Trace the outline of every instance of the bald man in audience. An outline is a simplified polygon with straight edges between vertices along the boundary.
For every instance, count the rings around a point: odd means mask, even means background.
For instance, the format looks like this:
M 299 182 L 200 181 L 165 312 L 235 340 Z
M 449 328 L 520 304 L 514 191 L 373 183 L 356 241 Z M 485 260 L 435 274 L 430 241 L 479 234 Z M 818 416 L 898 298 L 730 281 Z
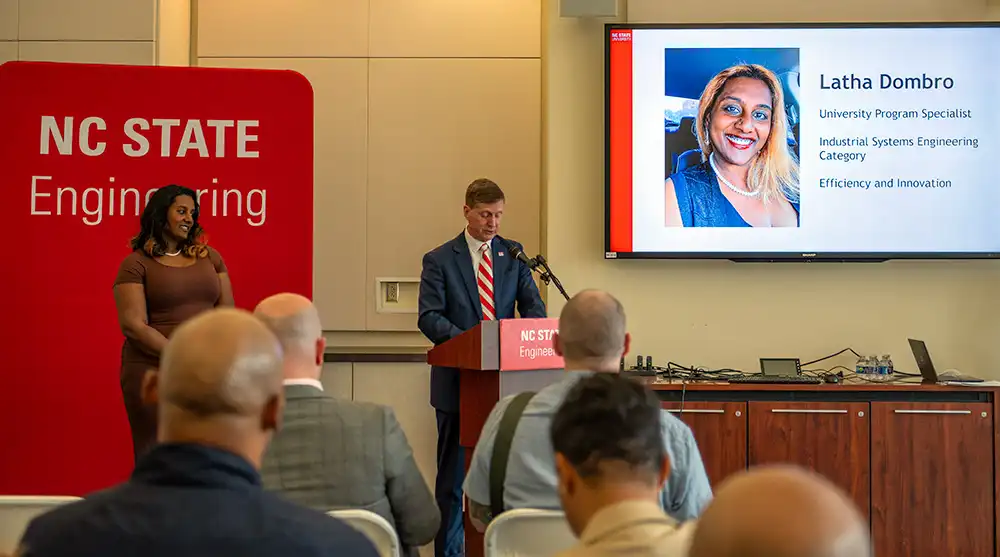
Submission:
M 187 557 L 265 557 L 355 555 L 377 557 L 373 544 L 358 531 L 324 514 L 287 501 L 262 489 L 258 471 L 267 445 L 280 420 L 282 409 L 282 350 L 277 339 L 264 324 L 247 312 L 234 309 L 213 309 L 179 326 L 162 352 L 160 373 L 148 377 L 144 393 L 158 395 L 158 445 L 140 459 L 128 482 L 49 512 L 31 522 L 21 542 L 20 557 L 102 556 Z
M 493 506 L 491 499 L 491 462 L 501 420 L 515 396 L 505 397 L 493 408 L 480 434 L 464 486 L 472 524 L 482 532 L 495 515 L 502 511 L 517 508 L 560 509 L 554 456 L 549 431 L 552 418 L 571 388 L 581 379 L 593 373 L 618 373 L 620 359 L 628 350 L 630 342 L 623 308 L 616 298 L 605 292 L 586 289 L 573 297 L 564 307 L 560 316 L 558 333 L 554 336 L 554 350 L 565 360 L 565 378 L 538 391 L 527 404 L 514 429 L 503 487 L 503 499 Z M 712 492 L 696 442 L 689 427 L 665 410 L 660 413 L 663 441 L 672 468 L 659 497 L 662 508 L 679 523 L 696 518 L 711 499 Z
M 873 556 L 866 522 L 851 500 L 841 490 L 819 475 L 794 467 L 776 466 L 755 469 L 733 476 L 722 484 L 714 500 L 703 515 L 696 530 L 689 553 L 690 557 L 869 557 Z
M 279 492 L 292 501 L 323 511 L 348 508 L 358 508 L 373 511 L 395 525 L 405 554 L 417 555 L 417 548 L 433 540 L 441 523 L 437 504 L 415 462 L 410 445 L 391 408 L 376 404 L 337 399 L 326 393 L 320 381 L 325 345 L 319 314 L 311 301 L 297 294 L 284 293 L 267 298 L 258 305 L 254 312 L 278 338 L 284 350 L 284 390 L 286 401 L 282 429 L 275 436 L 264 458 L 262 473 L 265 488 Z

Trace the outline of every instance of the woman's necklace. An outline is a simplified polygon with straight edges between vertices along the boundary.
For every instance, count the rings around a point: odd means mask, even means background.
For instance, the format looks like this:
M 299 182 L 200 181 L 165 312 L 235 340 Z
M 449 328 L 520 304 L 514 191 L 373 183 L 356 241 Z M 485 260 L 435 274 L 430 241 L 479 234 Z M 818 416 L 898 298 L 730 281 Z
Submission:
M 715 173 L 719 181 L 720 181 L 726 186 L 734 192 L 745 197 L 752 198 L 759 196 L 760 194 L 760 190 L 753 191 L 749 191 L 736 187 L 723 176 L 716 164 L 714 158 L 714 151 L 709 157 L 709 162 L 712 169 Z
M 179 250 L 173 253 L 164 253 L 165 256 L 171 256 L 171 257 L 179 255 L 182 252 L 178 249 Z

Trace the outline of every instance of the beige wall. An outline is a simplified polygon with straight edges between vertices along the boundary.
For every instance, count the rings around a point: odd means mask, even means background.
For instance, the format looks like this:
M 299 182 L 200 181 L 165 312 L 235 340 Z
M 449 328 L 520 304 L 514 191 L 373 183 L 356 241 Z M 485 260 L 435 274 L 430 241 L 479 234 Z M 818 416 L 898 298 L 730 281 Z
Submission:
M 691 365 L 757 370 L 759 357 L 799 356 L 804 360 L 821 357 L 850 345 L 862 353 L 891 353 L 898 367 L 915 370 L 906 340 L 910 336 L 926 340 L 937 365 L 1000 379 L 1000 352 L 995 348 L 1000 329 L 997 316 L 1000 267 L 990 262 L 895 262 L 884 264 L 740 264 L 717 262 L 603 261 L 603 50 L 601 22 L 558 18 L 558 0 L 548 0 L 545 60 L 546 176 L 547 197 L 546 228 L 548 256 L 568 288 L 600 287 L 619 295 L 629 314 L 635 354 L 651 355 L 663 365 L 668 360 Z M 697 22 L 713 15 L 728 20 L 756 21 L 835 20 L 984 20 L 1000 16 L 996 2 L 980 0 L 846 0 L 839 2 L 807 2 L 788 0 L 752 4 L 726 0 L 707 11 L 699 4 L 643 0 L 630 0 L 626 16 L 633 21 Z M 550 290 L 550 313 L 556 313 L 561 305 Z M 851 365 L 854 361 L 847 357 L 836 362 Z
M 338 348 L 426 346 L 416 329 L 416 286 L 422 254 L 458 234 L 464 225 L 461 213 L 463 188 L 477 176 L 490 176 L 504 188 L 509 198 L 505 232 L 535 250 L 539 249 L 541 157 L 541 10 L 537 0 L 420 0 L 301 0 L 277 3 L 270 0 L 201 0 L 195 4 L 195 52 L 200 66 L 284 68 L 300 71 L 312 82 L 316 93 L 315 168 L 315 296 L 332 344 Z M 378 312 L 375 283 L 378 278 L 402 278 L 401 301 L 394 312 Z M 365 331 L 397 334 L 357 335 Z
M 18 52 L 18 0 L 0 0 L 0 64 L 8 61 L 17 60 Z
M 155 44 L 158 0 L 0 0 L 0 62 L 18 60 L 128 64 L 155 64 L 157 58 Z

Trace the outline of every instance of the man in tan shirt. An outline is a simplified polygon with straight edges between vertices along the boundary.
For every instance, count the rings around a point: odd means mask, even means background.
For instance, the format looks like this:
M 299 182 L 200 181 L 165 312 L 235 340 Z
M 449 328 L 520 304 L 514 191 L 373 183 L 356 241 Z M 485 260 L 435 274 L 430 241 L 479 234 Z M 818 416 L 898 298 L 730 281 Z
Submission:
M 579 539 L 579 544 L 559 555 L 563 557 L 618 555 L 658 557 L 684 557 L 687 541 L 678 524 L 662 510 L 659 498 L 662 486 L 669 475 L 670 465 L 661 431 L 660 403 L 656 395 L 639 382 L 614 374 L 595 374 L 579 381 L 569 392 L 553 419 L 550 430 L 558 475 L 558 491 L 568 523 Z

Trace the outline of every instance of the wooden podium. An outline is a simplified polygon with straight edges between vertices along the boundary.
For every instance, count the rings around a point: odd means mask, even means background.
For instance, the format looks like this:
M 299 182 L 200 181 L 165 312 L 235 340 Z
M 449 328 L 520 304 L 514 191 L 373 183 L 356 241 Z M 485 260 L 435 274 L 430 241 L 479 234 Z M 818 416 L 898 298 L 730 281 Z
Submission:
M 504 397 L 526 391 L 536 391 L 562 378 L 563 360 L 553 350 L 553 336 L 558 328 L 558 320 L 553 318 L 538 319 L 511 319 L 496 321 L 484 321 L 475 327 L 430 350 L 426 359 L 431 366 L 456 368 L 460 369 L 460 445 L 463 449 L 465 460 L 465 471 L 469 469 L 473 452 L 484 424 L 495 404 Z M 463 508 L 465 524 L 466 556 L 479 557 L 484 553 L 483 538 L 470 523 L 467 511 Z

